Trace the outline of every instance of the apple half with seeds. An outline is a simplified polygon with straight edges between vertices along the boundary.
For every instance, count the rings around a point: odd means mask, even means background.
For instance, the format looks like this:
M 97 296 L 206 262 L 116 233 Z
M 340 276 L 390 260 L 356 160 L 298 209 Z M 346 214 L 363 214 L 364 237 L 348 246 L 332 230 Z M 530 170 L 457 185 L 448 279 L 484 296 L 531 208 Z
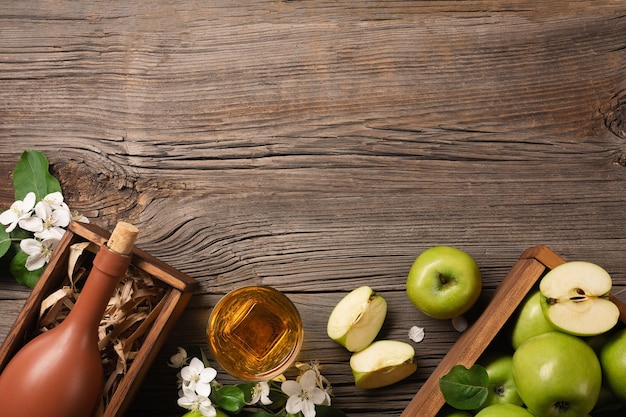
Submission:
M 362 286 L 350 292 L 339 301 L 330 314 L 327 325 L 327 332 L 328 336 L 351 352 L 357 352 L 368 346 L 375 339 L 383 324 L 386 316 L 387 308 L 386 300 L 368 286 Z
M 363 389 L 373 389 L 393 384 L 413 374 L 417 369 L 417 364 L 414 359 L 415 353 L 413 346 L 404 342 L 392 340 L 380 340 L 373 343 L 363 350 L 352 355 L 350 361 L 350 365 L 353 374 L 356 387 Z
M 551 270 L 542 278 L 539 288 L 541 295 L 541 302 L 544 315 L 553 326 L 562 331 L 576 336 L 592 336 L 604 333 L 614 327 L 619 319 L 619 308 L 608 298 L 612 285 L 612 280 L 608 272 L 601 267 L 593 263 L 584 261 L 571 261 L 560 265 Z

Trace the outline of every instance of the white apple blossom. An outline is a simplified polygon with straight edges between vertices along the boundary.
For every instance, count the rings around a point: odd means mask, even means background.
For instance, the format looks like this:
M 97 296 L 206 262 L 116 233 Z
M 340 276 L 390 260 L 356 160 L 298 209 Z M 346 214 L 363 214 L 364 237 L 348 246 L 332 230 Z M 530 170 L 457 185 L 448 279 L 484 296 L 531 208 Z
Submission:
M 204 364 L 200 359 L 193 357 L 189 364 L 181 369 L 180 375 L 183 381 L 183 390 L 188 389 L 194 390 L 198 394 L 208 397 L 211 392 L 211 383 L 217 375 L 217 371 L 213 368 L 209 367 L 205 368 Z
M 194 390 L 184 386 L 182 393 L 177 402 L 179 406 L 194 412 L 198 411 L 205 417 L 215 417 L 217 413 L 215 408 L 212 404 L 211 400 L 207 396 L 196 393 Z
M 50 259 L 55 248 L 59 242 L 59 239 L 51 238 L 40 240 L 29 238 L 27 239 L 23 239 L 20 243 L 20 247 L 28 256 L 25 265 L 26 269 L 30 271 L 36 270 L 44 266 Z
M 270 405 L 273 401 L 269 398 L 270 388 L 268 381 L 262 381 L 257 383 L 256 383 L 252 389 L 252 396 L 250 402 L 247 404 L 255 404 L 259 402 L 264 405 Z
M 65 232 L 64 228 L 68 226 L 71 220 L 71 213 L 68 206 L 62 202 L 62 194 L 57 192 L 57 193 L 48 194 L 44 199 L 35 205 L 35 215 L 23 220 L 19 222 L 20 227 L 29 231 L 34 232 L 35 237 L 42 239 L 53 238 L 60 239 Z
M 11 233 L 15 228 L 19 222 L 30 217 L 35 206 L 36 196 L 34 192 L 30 192 L 25 196 L 24 200 L 18 200 L 13 203 L 9 209 L 0 214 L 0 223 L 6 226 L 6 232 Z
M 311 369 L 304 372 L 297 381 L 287 380 L 281 384 L 281 388 L 284 393 L 288 395 L 286 406 L 287 413 L 292 414 L 302 413 L 304 417 L 315 417 L 316 413 L 315 408 L 315 404 L 323 404 L 326 400 L 325 392 L 317 386 L 317 379 L 316 372 Z
M 332 388 L 329 380 L 321 373 L 322 369 L 322 365 L 317 361 L 312 361 L 308 363 L 297 362 L 295 365 L 300 371 L 302 373 L 311 370 L 315 372 L 316 376 L 316 385 L 324 392 L 325 396 L 325 400 L 320 404 L 330 406 L 331 404 L 331 400 Z
M 168 366 L 174 368 L 181 368 L 186 364 L 188 355 L 185 349 L 181 347 L 177 347 L 177 353 L 171 356 L 169 361 L 168 362 Z

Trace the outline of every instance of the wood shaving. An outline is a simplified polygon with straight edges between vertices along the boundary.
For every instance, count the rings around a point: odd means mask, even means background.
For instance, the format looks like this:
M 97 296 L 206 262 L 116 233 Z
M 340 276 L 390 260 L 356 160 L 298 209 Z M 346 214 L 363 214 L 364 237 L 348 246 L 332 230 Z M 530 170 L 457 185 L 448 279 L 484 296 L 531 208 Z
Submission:
M 159 314 L 165 301 L 166 286 L 145 272 L 135 267 L 131 263 L 124 278 L 120 281 L 105 310 L 98 331 L 100 348 L 105 376 L 102 400 L 95 417 L 101 416 L 142 345 L 144 337 Z M 86 243 L 78 243 L 70 247 L 67 276 L 62 287 L 51 294 L 42 302 L 38 327 L 40 332 L 48 331 L 60 323 L 70 312 L 91 269 L 93 259 L 98 249 L 97 245 Z

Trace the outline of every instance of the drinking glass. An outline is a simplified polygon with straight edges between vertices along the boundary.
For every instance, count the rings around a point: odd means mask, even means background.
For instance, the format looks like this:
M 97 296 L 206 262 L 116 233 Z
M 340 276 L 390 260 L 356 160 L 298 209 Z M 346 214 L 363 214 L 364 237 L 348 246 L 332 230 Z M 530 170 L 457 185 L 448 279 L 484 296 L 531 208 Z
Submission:
M 273 288 L 265 286 L 248 286 L 228 292 L 215 306 L 210 315 L 207 327 L 207 339 L 213 358 L 229 374 L 242 380 L 257 381 L 269 380 L 281 374 L 292 365 L 300 350 L 303 342 L 303 328 L 301 318 L 297 309 L 290 299 L 281 292 Z

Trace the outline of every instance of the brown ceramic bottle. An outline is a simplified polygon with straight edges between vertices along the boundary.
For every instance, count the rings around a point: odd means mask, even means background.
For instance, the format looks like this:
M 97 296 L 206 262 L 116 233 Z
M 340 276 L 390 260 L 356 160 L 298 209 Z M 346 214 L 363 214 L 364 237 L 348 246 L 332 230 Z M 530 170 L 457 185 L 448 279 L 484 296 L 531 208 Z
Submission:
M 130 262 L 130 254 L 137 235 L 137 228 L 127 223 L 119 222 L 106 245 L 101 246 L 93 262 L 93 267 L 74 306 L 66 318 L 56 327 L 32 339 L 14 356 L 0 376 L 0 417 L 91 417 L 99 403 L 103 385 L 103 370 L 98 344 L 98 327 L 107 304 Z

